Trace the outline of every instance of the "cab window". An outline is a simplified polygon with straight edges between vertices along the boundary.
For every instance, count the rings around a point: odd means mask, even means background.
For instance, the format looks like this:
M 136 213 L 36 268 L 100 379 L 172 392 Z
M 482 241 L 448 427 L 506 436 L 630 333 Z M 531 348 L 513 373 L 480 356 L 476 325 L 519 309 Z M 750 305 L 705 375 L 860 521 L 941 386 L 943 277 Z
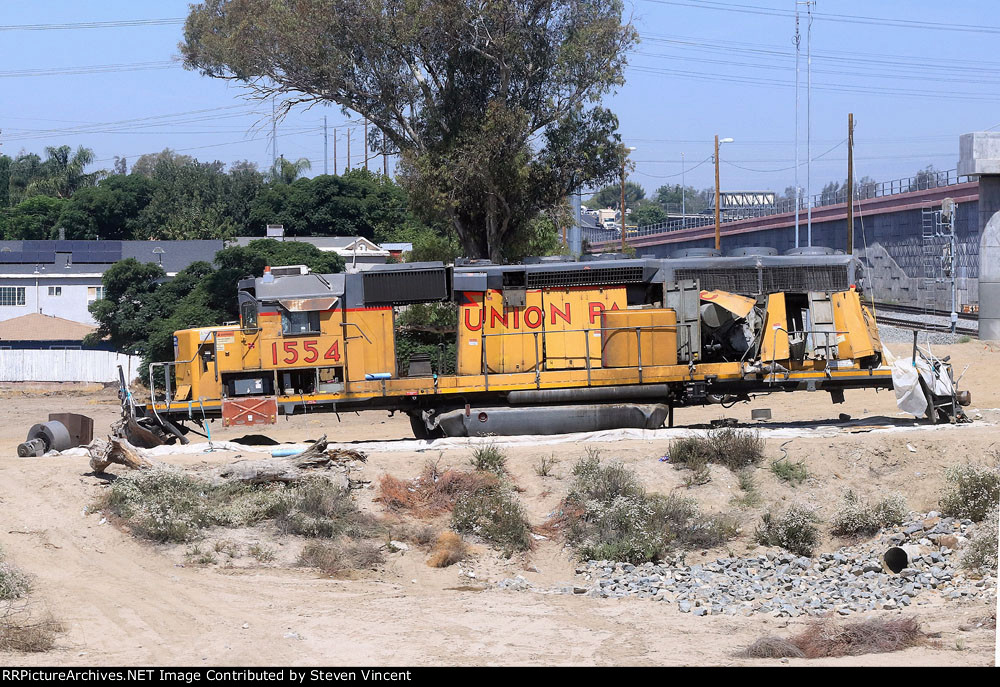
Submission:
M 320 334 L 319 311 L 299 312 L 294 312 L 282 310 L 282 335 L 310 334 Z

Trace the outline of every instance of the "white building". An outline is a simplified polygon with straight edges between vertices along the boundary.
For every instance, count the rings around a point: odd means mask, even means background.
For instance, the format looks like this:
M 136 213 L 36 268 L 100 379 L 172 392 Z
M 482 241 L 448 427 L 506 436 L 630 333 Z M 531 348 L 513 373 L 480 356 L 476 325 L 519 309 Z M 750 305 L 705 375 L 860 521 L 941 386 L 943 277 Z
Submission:
M 27 241 L 0 241 L 0 322 L 33 313 L 47 315 L 92 325 L 96 324 L 88 309 L 89 304 L 104 296 L 102 281 L 104 272 L 117 261 L 128 258 L 160 264 L 169 278 L 198 260 L 211 262 L 216 252 L 222 249 L 224 243 L 219 240 L 191 241 L 96 241 L 74 240 L 31 240 Z

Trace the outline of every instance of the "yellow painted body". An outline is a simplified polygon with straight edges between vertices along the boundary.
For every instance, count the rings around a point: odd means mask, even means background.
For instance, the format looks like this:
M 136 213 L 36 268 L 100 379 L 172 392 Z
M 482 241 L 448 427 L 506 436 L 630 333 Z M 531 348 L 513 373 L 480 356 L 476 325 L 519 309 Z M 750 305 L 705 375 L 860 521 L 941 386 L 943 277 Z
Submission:
M 861 359 L 881 352 L 882 348 L 877 332 L 877 326 L 869 311 L 861 305 L 859 294 L 854 289 L 847 291 L 831 294 L 836 331 L 846 332 L 838 336 L 838 359 Z
M 677 364 L 677 340 L 676 313 L 670 309 L 643 309 L 639 310 L 605 311 L 602 318 L 604 331 L 603 366 L 611 368 L 623 368 L 643 366 L 668 366 Z
M 188 414 L 192 400 L 208 410 L 219 410 L 223 402 L 223 374 L 267 370 L 277 379 L 290 370 L 314 374 L 320 385 L 311 393 L 276 393 L 278 403 L 359 402 L 379 397 L 436 396 L 456 398 L 482 392 L 662 383 L 741 382 L 747 379 L 746 362 L 677 364 L 676 317 L 672 310 L 652 308 L 628 309 L 625 288 L 591 288 L 527 290 L 524 307 L 503 307 L 503 294 L 497 291 L 456 293 L 459 306 L 457 337 L 457 375 L 397 377 L 391 307 L 318 312 L 317 331 L 282 334 L 282 316 L 261 311 L 258 328 L 244 330 L 231 326 L 178 331 L 175 359 L 176 392 L 170 403 L 155 403 L 157 411 Z M 880 350 L 877 331 L 854 291 L 834 294 L 837 330 L 849 332 L 839 346 L 838 357 L 854 361 L 832 370 L 825 360 L 789 361 L 788 325 L 784 293 L 768 295 L 759 358 L 765 362 L 776 361 L 791 372 L 783 381 L 856 379 L 861 375 L 875 383 L 891 379 L 888 368 L 869 369 L 857 361 Z M 643 343 L 641 370 L 634 332 L 635 326 L 655 328 Z M 758 383 L 769 384 L 773 378 L 757 377 Z M 382 379 L 365 380 L 368 374 L 383 375 Z
M 760 357 L 763 362 L 771 362 L 789 359 L 790 352 L 785 294 L 781 293 L 768 294 L 765 321 L 761 342 L 761 348 Z

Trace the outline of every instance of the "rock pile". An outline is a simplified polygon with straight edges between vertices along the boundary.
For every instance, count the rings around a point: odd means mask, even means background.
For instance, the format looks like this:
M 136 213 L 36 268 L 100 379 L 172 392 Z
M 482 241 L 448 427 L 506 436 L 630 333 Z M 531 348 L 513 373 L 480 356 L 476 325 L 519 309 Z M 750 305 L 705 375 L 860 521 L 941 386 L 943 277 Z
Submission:
M 583 583 L 550 591 L 608 598 L 632 596 L 676 604 L 680 611 L 697 615 L 768 613 L 778 618 L 835 613 L 845 616 L 872 610 L 890 610 L 928 603 L 931 593 L 950 599 L 995 599 L 997 582 L 993 576 L 979 577 L 961 569 L 958 550 L 964 543 L 972 521 L 941 517 L 933 512 L 880 535 L 876 540 L 810 558 L 781 551 L 747 558 L 729 557 L 702 564 L 686 566 L 682 555 L 670 561 L 637 565 L 607 561 L 581 562 L 576 571 Z M 909 566 L 894 575 L 885 567 L 882 558 L 888 547 L 906 545 L 911 552 Z M 522 577 L 500 582 L 497 586 L 508 589 L 532 588 Z

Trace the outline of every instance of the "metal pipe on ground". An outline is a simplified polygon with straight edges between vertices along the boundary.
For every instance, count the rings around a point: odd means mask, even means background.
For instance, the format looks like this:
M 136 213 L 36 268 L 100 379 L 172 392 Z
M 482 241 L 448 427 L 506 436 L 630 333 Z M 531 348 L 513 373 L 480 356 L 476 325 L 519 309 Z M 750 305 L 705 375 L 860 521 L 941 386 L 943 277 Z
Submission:
M 928 550 L 926 546 L 914 545 L 910 545 L 894 546 L 888 549 L 883 555 L 882 562 L 887 571 L 893 574 L 897 574 L 906 568 L 911 567 L 914 560 L 925 554 Z

